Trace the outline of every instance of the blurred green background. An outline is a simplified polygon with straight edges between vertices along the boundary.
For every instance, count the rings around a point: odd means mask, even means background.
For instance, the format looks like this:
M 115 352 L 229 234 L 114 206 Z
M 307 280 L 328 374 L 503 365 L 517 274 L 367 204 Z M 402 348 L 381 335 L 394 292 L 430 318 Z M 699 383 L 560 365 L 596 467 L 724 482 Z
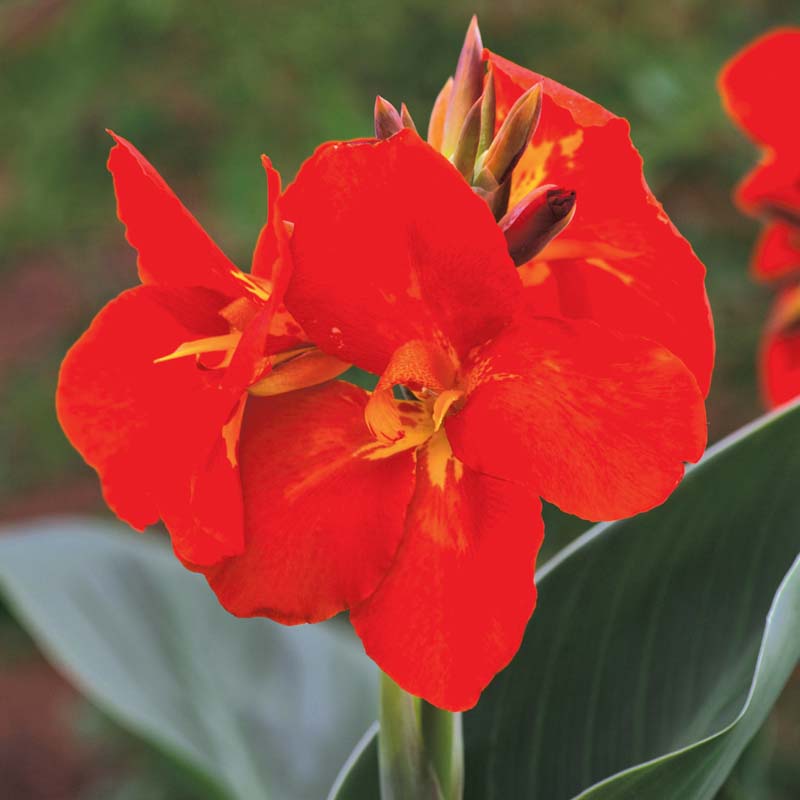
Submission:
M 798 22 L 785 0 L 697 0 L 566 3 L 561 0 L 472 2 L 403 0 L 382 4 L 356 0 L 234 0 L 200 3 L 187 0 L 0 0 L 0 516 L 3 520 L 56 511 L 102 510 L 97 482 L 60 433 L 52 407 L 58 365 L 66 349 L 104 302 L 135 281 L 135 255 L 124 243 L 105 162 L 110 142 L 106 126 L 134 141 L 233 259 L 246 265 L 266 208 L 260 152 L 270 155 L 287 180 L 321 140 L 369 135 L 374 94 L 406 102 L 421 127 L 442 82 L 452 71 L 470 14 L 478 12 L 485 43 L 509 58 L 560 80 L 631 120 L 634 140 L 644 156 L 649 183 L 709 268 L 708 283 L 718 334 L 718 362 L 709 408 L 712 438 L 718 438 L 761 412 L 753 370 L 759 332 L 770 299 L 767 292 L 748 281 L 748 257 L 758 226 L 738 214 L 729 201 L 732 187 L 755 158 L 755 151 L 722 115 L 714 78 L 723 61 L 754 36 L 778 24 Z M 70 712 L 63 736 L 54 721 L 73 695 L 37 662 L 25 637 L 6 620 L 0 636 L 0 776 L 17 776 L 13 798 L 194 797 L 179 777 L 101 720 Z M 781 747 L 798 746 L 797 714 L 781 716 L 779 708 L 768 750 L 778 768 L 768 798 L 795 797 L 780 762 Z M 13 714 L 4 697 L 63 697 L 45 715 L 50 727 L 32 721 L 23 701 Z M 57 773 L 52 787 L 19 754 L 32 752 L 38 765 L 47 753 Z M 732 784 L 728 798 L 761 796 Z M 109 772 L 127 778 L 105 785 Z

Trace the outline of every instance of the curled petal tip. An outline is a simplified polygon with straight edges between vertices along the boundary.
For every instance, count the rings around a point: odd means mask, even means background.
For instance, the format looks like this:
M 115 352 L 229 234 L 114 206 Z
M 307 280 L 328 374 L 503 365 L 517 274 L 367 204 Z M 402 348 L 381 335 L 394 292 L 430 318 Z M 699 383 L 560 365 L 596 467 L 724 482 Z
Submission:
M 533 190 L 500 220 L 499 225 L 505 236 L 509 253 L 517 266 L 524 264 L 540 252 L 554 238 L 566 228 L 574 215 L 575 210 L 576 192 L 552 185 L 544 185 Z
M 374 123 L 375 137 L 378 139 L 386 139 L 403 129 L 403 123 L 400 115 L 396 108 L 388 101 L 379 95 L 376 98 L 374 110 Z

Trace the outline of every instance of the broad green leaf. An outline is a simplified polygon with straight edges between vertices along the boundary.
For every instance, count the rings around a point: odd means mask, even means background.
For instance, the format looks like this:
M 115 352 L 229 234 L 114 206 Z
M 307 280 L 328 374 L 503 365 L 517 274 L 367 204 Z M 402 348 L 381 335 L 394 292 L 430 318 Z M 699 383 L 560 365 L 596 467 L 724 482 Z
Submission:
M 378 796 L 374 792 L 379 792 L 380 774 L 377 741 L 378 723 L 374 722 L 364 734 L 342 767 L 336 780 L 328 795 L 328 800 L 346 800 L 351 797 L 355 800 L 370 797 L 364 790 L 373 791 L 372 797 L 376 800 Z
M 230 797 L 245 800 L 300 800 L 324 797 L 342 762 L 376 714 L 377 690 L 374 668 L 355 644 L 348 629 L 336 623 L 288 628 L 263 620 L 237 620 L 223 610 L 202 577 L 186 572 L 155 535 L 140 536 L 116 525 L 76 518 L 46 520 L 4 531 L 0 539 L 0 589 L 45 653 L 94 701 L 124 725 L 177 758 L 208 783 L 208 797 Z
M 476 709 L 465 715 L 467 800 L 500 800 L 511 797 L 556 800 L 706 800 L 713 798 L 751 738 L 756 734 L 800 657 L 800 406 L 794 406 L 762 419 L 713 448 L 663 506 L 643 516 L 593 528 L 552 559 L 538 574 L 539 604 L 516 659 L 488 688 Z M 366 767 L 350 764 L 350 779 L 340 775 L 340 800 L 377 797 Z M 375 742 L 362 745 L 361 760 L 376 760 Z

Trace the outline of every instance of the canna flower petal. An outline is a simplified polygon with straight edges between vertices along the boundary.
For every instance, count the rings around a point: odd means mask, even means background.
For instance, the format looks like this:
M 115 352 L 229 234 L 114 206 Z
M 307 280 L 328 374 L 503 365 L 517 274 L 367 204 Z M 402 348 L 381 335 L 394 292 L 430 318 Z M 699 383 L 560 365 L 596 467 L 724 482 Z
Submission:
M 291 246 L 296 268 L 284 301 L 292 314 L 322 350 L 369 371 L 382 374 L 396 349 L 410 340 L 432 341 L 462 357 L 470 348 L 496 334 L 510 319 L 521 296 L 521 283 L 506 249 L 504 237 L 485 203 L 474 194 L 454 167 L 408 128 L 381 142 L 366 140 L 324 145 L 304 164 L 281 204 L 282 211 L 294 224 Z
M 273 378 L 269 392 L 288 391 L 328 380 L 349 366 L 314 349 L 280 302 L 291 275 L 290 232 L 279 211 L 280 178 L 267 158 L 263 158 L 268 187 L 268 216 L 253 254 L 253 276 L 241 272 L 223 255 L 147 161 L 129 142 L 117 136 L 109 158 L 121 218 L 131 244 L 138 250 L 140 276 L 146 285 L 124 293 L 104 309 L 64 360 L 57 392 L 58 413 L 68 437 L 100 475 L 109 506 L 138 529 L 162 519 L 169 530 L 176 553 L 189 567 L 203 567 L 240 552 L 243 546 L 241 486 L 238 465 L 238 440 L 249 389 Z M 300 350 L 306 357 L 301 370 L 286 364 Z M 288 355 L 280 351 L 289 344 L 293 349 Z
M 636 514 L 662 503 L 678 484 L 684 472 L 684 462 L 698 460 L 704 450 L 707 432 L 703 397 L 692 374 L 676 356 L 654 342 L 607 330 L 590 321 L 522 318 L 472 356 L 467 377 L 467 399 L 462 411 L 448 418 L 444 425 L 456 456 L 481 473 L 524 484 L 565 511 L 590 520 L 609 520 Z
M 289 240 L 292 224 L 285 221 L 278 201 L 281 195 L 281 178 L 268 156 L 261 156 L 267 179 L 267 219 L 258 237 L 251 264 L 251 274 L 270 287 L 270 297 L 276 299 L 271 305 L 269 332 L 265 351 L 272 354 L 292 349 L 309 341 L 301 327 L 289 313 L 282 300 L 293 269 Z M 255 305 L 251 300 L 245 299 L 249 307 Z
M 761 390 L 764 401 L 768 408 L 773 408 L 797 397 L 800 392 L 800 286 L 793 286 L 782 291 L 778 296 L 766 324 L 761 341 L 759 365 Z
M 791 104 L 787 105 L 782 78 L 800 73 L 800 28 L 784 28 L 772 31 L 755 40 L 726 63 L 719 75 L 718 84 L 724 107 L 731 117 L 753 140 L 765 149 L 760 162 L 742 181 L 736 191 L 737 204 L 747 213 L 766 217 L 788 215 L 794 224 L 800 226 L 800 155 L 797 144 L 800 133 L 800 115 Z
M 416 490 L 408 512 L 404 537 L 390 572 L 372 596 L 351 611 L 351 621 L 368 654 L 404 689 L 442 708 L 456 711 L 471 708 L 495 674 L 505 667 L 517 651 L 537 598 L 533 578 L 536 556 L 544 534 L 539 500 L 521 487 L 477 473 L 453 457 L 446 438 L 441 430 L 419 453 Z
M 704 286 L 705 269 L 684 238 L 678 233 L 644 182 L 641 159 L 630 139 L 628 123 L 597 104 L 558 83 L 516 65 L 492 53 L 486 53 L 495 78 L 498 124 L 514 102 L 529 87 L 541 81 L 544 91 L 541 119 L 532 141 L 515 169 L 511 188 L 510 209 L 540 185 L 553 184 L 576 192 L 575 214 L 567 228 L 520 271 L 531 310 L 538 314 L 554 313 L 572 319 L 592 319 L 606 327 L 652 339 L 673 352 L 691 369 L 704 393 L 708 391 L 714 356 L 712 321 Z
M 764 227 L 757 244 L 753 260 L 753 273 L 756 278 L 763 281 L 772 281 L 781 279 L 800 271 L 800 226 L 796 226 L 783 222 L 774 222 Z
M 413 450 L 382 447 L 374 442 L 363 420 L 368 393 L 348 383 L 332 382 L 317 387 L 268 398 L 250 398 L 244 417 L 240 448 L 246 539 L 244 552 L 205 572 L 222 605 L 238 616 L 267 616 L 287 624 L 321 621 L 356 604 L 372 593 L 390 568 L 402 535 L 406 508 L 414 487 L 415 459 Z
M 795 147 L 795 151 L 784 151 L 766 150 L 758 164 L 742 180 L 736 188 L 735 197 L 736 203 L 743 212 L 756 217 L 784 218 L 800 228 L 800 154 Z
M 68 353 L 62 365 L 56 399 L 59 421 L 71 442 L 98 472 L 108 504 L 121 518 L 140 530 L 162 518 L 169 528 L 176 553 L 185 563 L 206 564 L 240 551 L 242 544 L 240 491 L 235 458 L 223 446 L 224 427 L 235 414 L 241 391 L 222 391 L 212 371 L 198 369 L 193 357 L 155 364 L 160 356 L 187 340 L 222 334 L 228 328 L 218 313 L 226 299 L 207 289 L 167 289 L 146 285 L 125 292 L 106 306 Z M 204 491 L 195 492 L 199 474 L 213 474 L 214 504 L 205 503 Z
M 266 300 L 268 296 L 253 280 L 239 270 L 222 252 L 171 190 L 155 169 L 129 141 L 110 132 L 116 143 L 109 156 L 108 167 L 113 176 L 118 216 L 126 228 L 126 239 L 137 250 L 139 276 L 142 283 L 171 287 L 201 286 L 215 290 L 229 296 L 238 296 L 246 292 L 255 298 Z
M 800 123 L 796 108 L 787 104 L 786 81 L 800 73 L 800 28 L 782 28 L 770 32 L 758 38 L 730 60 L 721 71 L 718 81 L 719 89 L 727 112 L 757 143 L 771 147 L 796 149 Z

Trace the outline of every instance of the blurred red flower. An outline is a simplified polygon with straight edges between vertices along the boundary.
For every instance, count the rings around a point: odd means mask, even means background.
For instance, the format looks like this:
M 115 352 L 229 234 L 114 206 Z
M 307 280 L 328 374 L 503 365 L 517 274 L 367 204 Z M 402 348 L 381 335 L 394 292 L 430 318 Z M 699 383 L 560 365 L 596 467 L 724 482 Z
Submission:
M 448 710 L 467 709 L 516 652 L 535 604 L 534 565 L 543 534 L 540 497 L 589 520 L 607 520 L 639 513 L 663 502 L 681 479 L 685 462 L 699 459 L 706 443 L 705 397 L 713 361 L 713 331 L 704 285 L 704 268 L 648 190 L 625 122 L 573 91 L 483 51 L 473 23 L 454 79 L 435 105 L 428 144 L 419 137 L 407 109 L 399 113 L 381 99 L 376 106 L 376 138 L 320 146 L 277 202 L 271 186 L 269 221 L 252 275 L 269 276 L 269 287 L 236 270 L 237 295 L 226 288 L 234 268 L 225 261 L 224 286 L 181 282 L 180 291 L 218 298 L 208 307 L 216 328 L 182 328 L 165 349 L 163 337 L 137 360 L 135 383 L 147 397 L 116 400 L 134 332 L 153 327 L 149 317 L 132 313 L 95 356 L 83 358 L 81 342 L 65 361 L 60 392 L 61 419 L 78 447 L 105 477 L 108 451 L 130 469 L 127 451 L 137 449 L 136 469 L 150 463 L 165 498 L 171 487 L 158 471 L 178 472 L 166 450 L 206 428 L 219 447 L 220 426 L 239 425 L 236 479 L 241 502 L 204 482 L 204 503 L 221 516 L 242 508 L 244 538 L 212 559 L 182 558 L 205 575 L 224 607 L 238 616 L 267 616 L 288 624 L 320 621 L 347 609 L 369 655 L 406 690 Z M 295 338 L 279 349 L 310 342 L 335 365 L 352 364 L 381 377 L 373 393 L 336 379 L 265 396 L 257 369 L 237 380 L 224 417 L 202 400 L 210 371 L 215 389 L 227 385 L 241 342 L 227 367 L 189 358 L 159 359 L 180 344 L 194 354 L 193 339 L 232 335 L 224 310 L 242 298 L 271 320 L 294 325 Z M 137 237 L 121 203 L 131 242 L 141 251 L 149 243 L 186 282 L 205 272 L 152 205 L 140 205 L 142 230 Z M 185 409 L 176 429 L 142 441 L 117 416 L 154 419 L 162 402 Z M 271 337 L 257 339 L 246 360 L 275 353 Z M 161 512 L 176 541 L 167 499 L 138 524 Z M 152 485 L 130 482 L 128 500 L 146 496 Z M 160 380 L 158 370 L 183 366 L 180 379 Z M 97 321 L 83 339 L 99 339 Z
M 732 118 L 762 150 L 761 160 L 740 183 L 736 191 L 736 202 L 745 213 L 764 220 L 765 226 L 754 251 L 752 269 L 755 279 L 785 287 L 800 277 L 800 106 L 785 101 L 785 85 L 800 76 L 800 28 L 783 28 L 765 34 L 736 54 L 721 70 L 719 84 L 724 106 Z M 796 290 L 783 288 L 763 332 L 760 369 L 762 390 L 767 405 L 774 406 L 794 398 L 800 391 L 800 311 Z

